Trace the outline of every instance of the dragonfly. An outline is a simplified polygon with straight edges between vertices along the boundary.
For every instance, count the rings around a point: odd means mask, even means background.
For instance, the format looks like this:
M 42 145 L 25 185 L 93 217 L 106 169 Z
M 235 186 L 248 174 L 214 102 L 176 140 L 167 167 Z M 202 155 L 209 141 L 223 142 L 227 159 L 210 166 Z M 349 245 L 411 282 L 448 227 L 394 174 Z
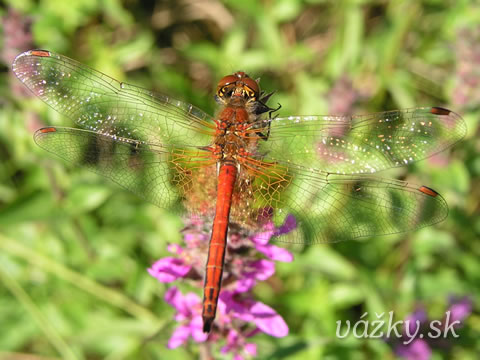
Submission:
M 162 208 L 181 214 L 213 219 L 203 290 L 203 331 L 209 333 L 213 325 L 221 286 L 228 231 L 234 225 L 243 228 L 246 235 L 259 234 L 269 223 L 281 228 L 292 216 L 296 224 L 288 231 L 264 232 L 279 242 L 308 244 L 323 243 L 409 231 L 440 222 L 448 215 L 448 207 L 443 197 L 430 187 L 377 176 L 379 171 L 411 164 L 445 150 L 460 140 L 466 134 L 466 126 L 459 114 L 441 107 L 423 107 L 351 116 L 279 116 L 276 108 L 266 105 L 272 94 L 260 90 L 259 82 L 240 71 L 224 77 L 218 82 L 214 100 L 220 105 L 214 117 L 192 105 L 136 86 L 121 82 L 65 56 L 44 50 L 30 50 L 17 56 L 12 66 L 14 73 L 32 92 L 55 110 L 69 118 L 77 127 L 47 126 L 36 131 L 33 138 L 39 146 L 72 164 L 88 168 Z

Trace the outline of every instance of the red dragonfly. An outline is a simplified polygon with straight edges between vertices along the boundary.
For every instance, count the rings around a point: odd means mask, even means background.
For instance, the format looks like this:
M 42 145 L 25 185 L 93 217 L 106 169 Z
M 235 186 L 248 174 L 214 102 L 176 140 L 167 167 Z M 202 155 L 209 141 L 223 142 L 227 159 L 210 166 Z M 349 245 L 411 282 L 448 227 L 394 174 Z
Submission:
M 275 110 L 266 104 L 271 95 L 261 91 L 258 83 L 242 71 L 226 76 L 219 81 L 215 98 L 221 106 L 215 118 L 191 105 L 114 79 L 64 56 L 43 50 L 31 50 L 17 56 L 13 64 L 14 73 L 32 92 L 57 111 L 73 120 L 80 128 L 46 127 L 38 130 L 34 137 L 37 144 L 69 162 L 88 167 L 160 207 L 205 218 L 214 218 L 205 276 L 203 310 L 204 332 L 210 331 L 215 315 L 221 283 L 228 229 L 232 225 L 240 226 L 248 234 L 260 233 L 267 220 L 279 226 L 289 217 L 294 216 L 297 228 L 287 234 L 274 234 L 277 241 L 303 243 L 320 243 L 395 233 L 415 229 L 442 221 L 448 214 L 447 203 L 436 191 L 426 186 L 416 186 L 403 181 L 382 178 L 374 175 L 378 171 L 410 164 L 444 150 L 460 140 L 466 132 L 465 123 L 458 114 L 440 107 L 425 107 L 355 116 L 272 116 Z

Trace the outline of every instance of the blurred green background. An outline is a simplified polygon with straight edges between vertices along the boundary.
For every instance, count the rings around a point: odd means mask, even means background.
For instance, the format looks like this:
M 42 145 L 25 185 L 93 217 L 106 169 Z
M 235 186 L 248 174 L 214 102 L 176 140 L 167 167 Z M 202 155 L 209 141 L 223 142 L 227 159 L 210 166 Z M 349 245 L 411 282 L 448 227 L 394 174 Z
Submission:
M 46 124 L 62 125 L 66 120 L 30 94 L 9 70 L 16 54 L 35 47 L 62 53 L 120 80 L 171 95 L 213 113 L 216 81 L 224 75 L 240 69 L 260 78 L 263 89 L 277 91 L 271 104 L 282 103 L 281 115 L 363 113 L 418 106 L 445 106 L 463 115 L 469 130 L 464 140 L 450 150 L 425 161 L 382 174 L 429 186 L 439 191 L 450 205 L 450 215 L 443 223 L 411 233 L 315 247 L 295 253 L 294 263 L 277 265 L 277 272 L 270 285 L 259 286 L 256 297 L 280 312 L 290 327 L 290 335 L 280 339 L 260 335 L 254 338 L 259 345 L 259 359 L 395 359 L 392 347 L 381 339 L 336 339 L 336 320 L 356 322 L 365 311 L 374 320 L 374 314 L 393 310 L 398 321 L 422 305 L 431 318 L 442 318 L 451 295 L 469 296 L 475 307 L 456 339 L 449 339 L 444 347 L 434 348 L 433 359 L 477 359 L 480 352 L 480 315 L 474 309 L 479 300 L 480 278 L 480 144 L 478 140 L 480 107 L 480 7 L 477 1 L 322 1 L 318 0 L 222 1 L 211 0 L 147 1 L 90 0 L 54 1 L 7 0 L 1 7 L 0 150 L 0 358 L 27 359 L 198 359 L 198 348 L 195 344 L 170 351 L 165 346 L 174 327 L 173 309 L 162 300 L 166 287 L 147 275 L 146 268 L 166 253 L 166 243 L 181 241 L 182 220 L 124 191 L 85 169 L 69 167 L 34 145 L 32 131 Z

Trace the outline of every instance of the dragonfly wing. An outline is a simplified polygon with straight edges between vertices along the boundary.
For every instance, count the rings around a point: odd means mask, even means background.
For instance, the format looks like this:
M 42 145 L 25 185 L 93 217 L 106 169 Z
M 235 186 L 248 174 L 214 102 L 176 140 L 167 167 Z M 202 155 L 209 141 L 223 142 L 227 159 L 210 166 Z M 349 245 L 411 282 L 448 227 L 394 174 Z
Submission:
M 466 134 L 466 124 L 459 115 L 449 110 L 435 107 L 391 111 L 350 117 L 338 116 L 294 116 L 264 120 L 255 125 L 255 131 L 268 128 L 268 122 L 271 122 L 268 141 L 259 142 L 259 154 L 269 161 L 285 163 L 300 163 L 304 166 L 340 174 L 368 174 L 394 167 L 403 166 L 426 158 L 444 150 L 459 141 Z
M 215 125 L 211 117 L 193 106 L 141 88 L 120 82 L 67 57 L 43 50 L 31 50 L 18 55 L 12 66 L 14 73 L 33 93 L 57 111 L 67 116 L 84 129 L 125 138 L 134 138 L 150 143 L 184 145 L 208 145 L 213 137 Z
M 192 184 L 192 173 L 204 167 L 215 166 L 207 151 L 195 148 L 166 147 L 155 144 L 150 144 L 130 138 L 121 138 L 98 133 L 88 130 L 60 127 L 49 127 L 38 130 L 33 137 L 38 145 L 48 151 L 75 165 L 81 166 L 100 174 L 141 197 L 161 207 L 180 211 L 184 211 L 180 207 Z
M 361 174 L 355 175 L 331 174 L 323 171 L 292 166 L 286 167 L 280 164 L 269 164 L 262 166 L 253 164 L 248 165 L 250 171 L 255 165 L 257 175 L 252 185 L 252 193 L 256 194 L 255 205 L 259 210 L 267 208 L 273 209 L 273 222 L 279 228 L 289 216 L 293 215 L 298 226 L 295 231 L 285 234 L 277 233 L 276 240 L 287 242 L 316 243 L 333 242 L 378 235 L 384 235 L 407 231 L 431 225 L 443 220 L 448 215 L 448 207 L 444 199 L 435 191 L 425 186 L 416 186 L 403 181 L 388 179 Z M 258 171 L 263 174 L 258 177 Z

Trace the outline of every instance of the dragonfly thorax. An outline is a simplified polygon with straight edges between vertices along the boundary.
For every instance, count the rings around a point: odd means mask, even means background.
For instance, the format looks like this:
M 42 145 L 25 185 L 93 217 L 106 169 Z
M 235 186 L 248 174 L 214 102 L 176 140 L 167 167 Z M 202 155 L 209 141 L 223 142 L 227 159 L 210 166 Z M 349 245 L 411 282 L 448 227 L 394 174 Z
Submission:
M 213 149 L 213 153 L 215 157 L 219 160 L 226 160 L 237 161 L 239 156 L 242 156 L 245 152 L 245 148 L 248 144 L 246 140 L 241 137 L 237 132 L 233 131 L 225 131 L 225 134 L 217 137 L 215 141 L 215 145 Z
M 241 156 L 257 141 L 258 137 L 256 133 L 251 128 L 251 124 L 255 122 L 259 116 L 252 112 L 245 106 L 233 106 L 229 105 L 224 107 L 222 111 L 220 112 L 216 121 L 216 134 L 214 144 L 214 155 L 219 160 L 231 160 L 236 161 Z

